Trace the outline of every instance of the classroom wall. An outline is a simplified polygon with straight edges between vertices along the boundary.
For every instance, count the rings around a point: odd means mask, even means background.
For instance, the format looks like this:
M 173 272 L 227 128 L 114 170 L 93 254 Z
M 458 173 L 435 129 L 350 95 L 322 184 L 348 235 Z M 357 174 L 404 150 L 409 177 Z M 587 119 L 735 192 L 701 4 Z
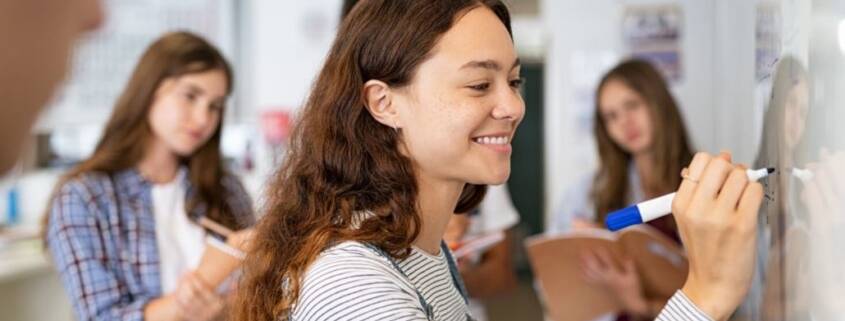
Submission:
M 242 106 L 247 114 L 254 118 L 262 111 L 277 109 L 294 111 L 304 103 L 313 81 L 333 41 L 340 14 L 342 0 L 283 1 L 269 0 L 249 0 L 244 2 L 243 41 L 246 50 L 243 61 L 248 72 L 248 81 L 251 85 L 244 94 L 251 99 Z

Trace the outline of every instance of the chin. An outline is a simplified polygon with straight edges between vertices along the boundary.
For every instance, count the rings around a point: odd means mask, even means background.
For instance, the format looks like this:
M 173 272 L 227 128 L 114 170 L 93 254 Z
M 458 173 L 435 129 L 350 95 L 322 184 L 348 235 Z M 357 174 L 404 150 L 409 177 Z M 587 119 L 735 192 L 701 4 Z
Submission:
M 199 148 L 192 146 L 180 146 L 173 149 L 173 153 L 179 156 L 180 157 L 189 157 L 193 155 L 197 150 Z
M 647 144 L 641 143 L 637 141 L 638 142 L 633 142 L 623 146 L 623 149 L 627 152 L 633 155 L 639 154 L 645 152 L 649 150 L 649 146 Z
M 467 183 L 478 185 L 500 185 L 506 183 L 510 175 L 510 169 L 501 173 L 495 173 L 492 175 L 485 175 L 484 177 L 480 177 L 476 179 L 467 180 Z

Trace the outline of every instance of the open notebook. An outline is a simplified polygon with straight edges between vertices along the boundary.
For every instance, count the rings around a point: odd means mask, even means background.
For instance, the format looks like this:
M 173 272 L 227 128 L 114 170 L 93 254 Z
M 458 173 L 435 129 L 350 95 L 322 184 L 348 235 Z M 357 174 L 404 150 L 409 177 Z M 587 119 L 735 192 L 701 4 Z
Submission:
M 604 315 L 620 311 L 620 307 L 612 300 L 612 296 L 603 288 L 587 283 L 583 278 L 579 260 L 583 250 L 591 248 L 606 248 L 620 263 L 622 257 L 629 257 L 634 259 L 646 297 L 657 299 L 669 299 L 676 290 L 682 287 L 687 275 L 688 263 L 682 248 L 656 230 L 645 225 L 628 228 L 616 233 L 600 229 L 581 230 L 562 234 L 534 236 L 526 240 L 527 251 L 546 309 L 547 316 L 552 320 L 561 321 L 589 321 Z

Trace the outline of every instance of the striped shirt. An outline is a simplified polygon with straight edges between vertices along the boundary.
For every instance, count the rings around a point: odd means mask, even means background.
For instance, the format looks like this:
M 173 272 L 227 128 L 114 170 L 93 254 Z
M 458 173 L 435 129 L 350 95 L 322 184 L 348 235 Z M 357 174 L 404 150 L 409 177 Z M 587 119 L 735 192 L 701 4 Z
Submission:
M 398 272 L 390 261 L 362 243 L 349 241 L 341 243 L 324 251 L 307 270 L 298 301 L 294 308 L 291 321 L 343 320 L 390 320 L 413 321 L 429 320 L 417 295 L 416 289 L 433 308 L 434 320 L 465 320 L 469 311 L 465 302 L 453 283 L 444 253 L 434 256 L 415 248 L 409 257 L 397 262 L 403 273 Z M 699 309 L 679 290 L 669 301 L 656 320 L 661 321 L 713 321 Z
M 688 297 L 679 289 L 669 301 L 658 316 L 656 320 L 659 321 L 713 321 L 713 319 L 708 316 L 690 301 Z
M 349 241 L 338 244 L 326 250 L 311 264 L 304 277 L 299 297 L 290 320 L 299 321 L 336 320 L 428 320 L 417 291 L 433 309 L 433 320 L 465 320 L 469 312 L 465 301 L 453 282 L 446 257 L 442 250 L 439 255 L 432 255 L 413 247 L 411 254 L 405 259 L 396 261 L 402 272 L 398 271 L 388 259 L 360 242 Z

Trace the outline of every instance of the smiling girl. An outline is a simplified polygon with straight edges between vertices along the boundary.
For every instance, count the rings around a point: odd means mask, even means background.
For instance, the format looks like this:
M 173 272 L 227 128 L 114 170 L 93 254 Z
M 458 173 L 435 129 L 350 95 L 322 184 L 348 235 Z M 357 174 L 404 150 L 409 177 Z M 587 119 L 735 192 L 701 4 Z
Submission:
M 520 63 L 514 48 L 507 7 L 499 0 L 363 0 L 354 6 L 342 25 L 298 121 L 288 158 L 269 187 L 267 211 L 257 229 L 236 304 L 236 320 L 470 320 L 466 298 L 459 273 L 442 237 L 452 214 L 469 212 L 483 198 L 485 185 L 505 183 L 510 173 L 511 141 L 526 109 L 520 93 Z M 757 186 L 727 178 L 733 167 L 728 161 L 703 154 L 690 165 L 690 174 L 702 188 L 680 190 L 677 215 L 713 212 L 726 219 L 695 230 L 686 237 L 704 247 L 692 249 L 706 268 L 693 267 L 690 287 L 684 290 L 697 304 L 705 304 L 702 312 L 681 293 L 668 306 L 676 312 L 670 319 L 720 317 L 735 306 L 735 300 L 722 296 L 728 286 L 721 281 L 735 278 L 736 269 L 723 269 L 725 257 L 712 254 L 714 239 L 728 233 L 732 220 L 754 216 L 749 210 L 757 199 L 753 193 L 743 199 L 740 216 L 734 206 L 717 209 L 713 201 L 698 201 L 691 207 L 683 201 L 693 196 L 726 197 L 725 204 L 737 204 L 746 186 Z M 743 250 L 743 239 L 721 238 L 730 244 Z M 720 195 L 716 188 L 730 184 Z M 730 283 L 730 291 L 736 292 L 736 283 Z

